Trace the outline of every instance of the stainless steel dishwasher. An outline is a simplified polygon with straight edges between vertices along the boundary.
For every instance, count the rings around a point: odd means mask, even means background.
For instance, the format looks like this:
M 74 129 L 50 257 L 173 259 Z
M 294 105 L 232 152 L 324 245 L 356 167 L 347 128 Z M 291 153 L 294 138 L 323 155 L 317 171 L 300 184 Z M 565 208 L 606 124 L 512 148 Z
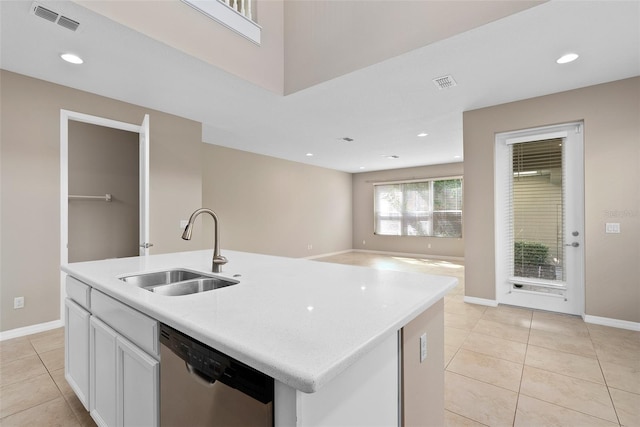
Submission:
M 273 407 L 274 379 L 164 324 L 161 324 L 160 333 L 161 354 L 160 369 L 160 425 L 164 427 L 227 426 L 273 426 Z

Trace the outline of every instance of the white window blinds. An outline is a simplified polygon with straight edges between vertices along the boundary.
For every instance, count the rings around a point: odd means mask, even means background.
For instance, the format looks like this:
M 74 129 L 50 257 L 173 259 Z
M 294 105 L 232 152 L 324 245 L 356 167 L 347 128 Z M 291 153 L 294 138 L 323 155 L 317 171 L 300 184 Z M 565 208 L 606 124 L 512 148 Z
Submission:
M 400 182 L 374 185 L 374 196 L 375 234 L 382 235 L 409 236 L 458 237 L 462 237 L 462 178 L 449 178 L 412 182 Z
M 505 225 L 509 229 L 511 277 L 550 280 L 564 280 L 563 264 L 564 260 L 564 222 L 562 158 L 562 138 L 555 138 L 546 140 L 511 144 L 510 151 L 512 170 L 510 186 L 509 209 L 511 213 L 510 223 Z

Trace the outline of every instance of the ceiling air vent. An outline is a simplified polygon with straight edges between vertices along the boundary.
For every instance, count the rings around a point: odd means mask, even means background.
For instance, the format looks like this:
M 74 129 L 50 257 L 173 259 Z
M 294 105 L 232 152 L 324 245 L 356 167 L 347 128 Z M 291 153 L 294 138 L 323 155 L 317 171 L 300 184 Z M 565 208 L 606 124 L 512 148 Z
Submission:
M 58 25 L 73 31 L 76 31 L 80 24 L 78 22 L 64 16 L 61 16 L 58 21 Z
M 34 3 L 32 7 L 32 10 L 35 15 L 51 22 L 56 22 L 59 16 L 59 14 L 41 6 L 40 4 Z
M 440 89 L 445 89 L 453 87 L 457 85 L 457 84 L 453 78 L 449 75 L 445 76 L 444 76 L 433 79 L 434 84 Z
M 80 23 L 76 21 L 65 16 L 63 16 L 56 12 L 44 7 L 36 2 L 31 5 L 31 11 L 34 15 L 44 19 L 50 22 L 56 23 L 62 27 L 66 28 L 72 31 L 76 31 L 79 27 Z

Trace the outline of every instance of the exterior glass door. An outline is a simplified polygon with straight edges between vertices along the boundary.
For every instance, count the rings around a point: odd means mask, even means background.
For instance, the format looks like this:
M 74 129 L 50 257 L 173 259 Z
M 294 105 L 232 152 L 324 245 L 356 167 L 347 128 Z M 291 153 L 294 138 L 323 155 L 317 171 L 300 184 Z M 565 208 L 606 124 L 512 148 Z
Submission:
M 576 123 L 556 127 L 501 134 L 496 137 L 496 219 L 497 255 L 496 270 L 498 302 L 527 307 L 573 314 L 582 314 L 584 310 L 583 249 L 583 201 L 582 124 Z

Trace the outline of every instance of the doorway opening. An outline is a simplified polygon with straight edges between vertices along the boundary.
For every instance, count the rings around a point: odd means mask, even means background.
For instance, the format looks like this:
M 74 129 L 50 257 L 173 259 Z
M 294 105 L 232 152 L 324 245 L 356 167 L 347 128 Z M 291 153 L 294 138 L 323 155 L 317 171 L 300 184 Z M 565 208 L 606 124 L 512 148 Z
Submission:
M 69 244 L 70 238 L 69 217 L 70 213 L 69 204 L 72 196 L 75 204 L 78 200 L 87 201 L 96 198 L 114 201 L 113 195 L 109 193 L 101 194 L 70 194 L 69 189 L 70 160 L 69 155 L 69 130 L 70 126 L 75 129 L 82 128 L 82 125 L 96 125 L 101 129 L 122 131 L 135 134 L 129 141 L 137 144 L 138 160 L 137 199 L 138 222 L 136 228 L 139 241 L 137 255 L 148 255 L 150 246 L 149 239 L 149 116 L 145 115 L 141 124 L 137 125 L 66 110 L 61 110 L 60 121 L 60 148 L 61 170 L 60 191 L 61 233 L 60 244 L 61 264 L 65 264 L 70 261 L 81 261 L 73 253 L 71 260 L 69 256 Z M 61 272 L 60 281 L 60 299 L 61 319 L 64 319 L 64 301 L 66 297 L 65 282 L 65 274 Z M 100 242 L 91 242 L 95 245 L 100 245 Z M 134 249 L 131 255 L 136 255 Z M 74 196 L 83 196 L 79 198 Z
M 504 133 L 496 135 L 496 174 L 495 179 L 496 209 L 496 295 L 499 303 L 571 314 L 584 315 L 584 189 L 582 123 L 571 123 L 563 125 Z
M 127 131 L 75 121 L 69 121 L 68 180 L 69 184 L 68 223 L 68 262 L 77 262 L 136 256 L 139 252 L 139 155 L 138 144 L 139 134 Z

